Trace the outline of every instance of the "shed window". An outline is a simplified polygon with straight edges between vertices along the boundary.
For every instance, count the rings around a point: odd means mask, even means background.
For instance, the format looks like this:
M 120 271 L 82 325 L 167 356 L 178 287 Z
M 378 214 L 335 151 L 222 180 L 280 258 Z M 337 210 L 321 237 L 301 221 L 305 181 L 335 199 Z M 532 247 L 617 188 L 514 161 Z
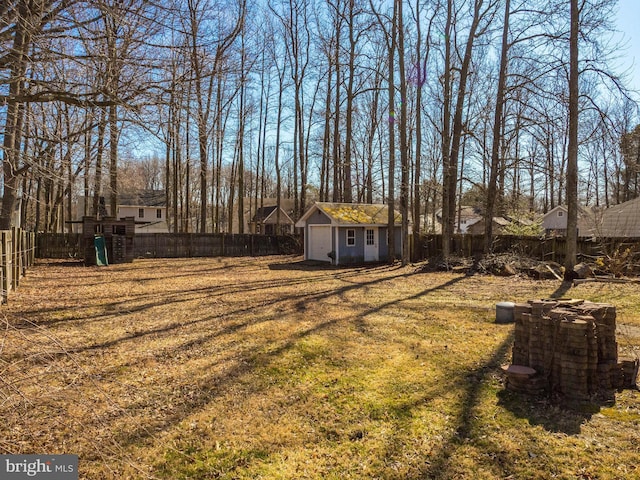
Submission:
M 355 230 L 353 229 L 348 229 L 346 238 L 347 246 L 355 246 L 356 242 L 355 237 Z
M 157 219 L 161 219 L 162 217 L 162 209 L 157 209 L 156 213 L 156 217 Z
M 561 209 L 560 211 L 557 212 L 557 216 L 559 217 L 563 217 L 564 213 Z
M 144 218 L 144 208 L 139 208 L 138 213 L 138 217 L 140 218 Z

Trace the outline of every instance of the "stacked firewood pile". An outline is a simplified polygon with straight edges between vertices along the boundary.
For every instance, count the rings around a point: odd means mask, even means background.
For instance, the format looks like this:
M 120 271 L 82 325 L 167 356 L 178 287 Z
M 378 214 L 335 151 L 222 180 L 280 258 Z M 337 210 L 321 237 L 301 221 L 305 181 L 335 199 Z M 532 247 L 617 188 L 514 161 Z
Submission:
M 533 394 L 545 393 L 563 399 L 581 401 L 614 401 L 615 389 L 635 387 L 639 361 L 630 359 L 619 360 L 616 336 L 616 310 L 613 305 L 596 303 L 580 300 L 538 300 L 514 306 L 515 333 L 512 365 L 505 368 L 508 389 Z

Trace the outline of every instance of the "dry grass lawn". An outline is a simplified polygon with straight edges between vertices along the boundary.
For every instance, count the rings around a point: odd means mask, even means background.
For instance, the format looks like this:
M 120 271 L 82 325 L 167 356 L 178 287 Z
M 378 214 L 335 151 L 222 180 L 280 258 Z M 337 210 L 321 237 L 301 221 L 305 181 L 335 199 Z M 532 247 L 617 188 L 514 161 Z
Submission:
M 595 411 L 568 412 L 541 399 L 525 398 L 505 391 L 499 366 L 509 361 L 514 326 L 494 324 L 495 303 L 503 300 L 521 301 L 558 295 L 610 302 L 618 307 L 620 353 L 640 354 L 640 289 L 638 285 L 584 284 L 562 293 L 559 282 L 421 272 L 419 266 L 378 266 L 366 268 L 320 268 L 303 265 L 298 257 L 143 260 L 101 268 L 41 260 L 0 310 L 0 453 L 78 453 L 82 479 L 461 479 L 550 478 L 573 479 L 640 479 L 640 393 L 628 390 L 616 394 L 616 405 Z

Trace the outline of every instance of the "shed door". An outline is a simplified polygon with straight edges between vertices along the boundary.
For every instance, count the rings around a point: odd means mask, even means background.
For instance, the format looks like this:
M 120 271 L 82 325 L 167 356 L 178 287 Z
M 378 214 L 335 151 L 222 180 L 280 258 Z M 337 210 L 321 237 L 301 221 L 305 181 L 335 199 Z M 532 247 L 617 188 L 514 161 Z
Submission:
M 379 261 L 378 242 L 378 228 L 365 228 L 365 233 L 364 261 Z
M 332 251 L 331 226 L 321 225 L 323 226 L 309 226 L 309 232 L 308 249 L 309 247 L 308 259 L 313 260 L 330 262 L 331 258 L 327 255 Z

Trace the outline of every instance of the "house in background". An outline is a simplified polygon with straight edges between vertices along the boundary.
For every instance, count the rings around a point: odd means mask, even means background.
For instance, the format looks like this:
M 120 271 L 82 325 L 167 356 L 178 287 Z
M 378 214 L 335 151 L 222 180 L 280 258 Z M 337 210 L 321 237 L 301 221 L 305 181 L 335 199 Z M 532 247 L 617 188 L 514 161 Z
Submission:
M 112 215 L 117 219 L 121 219 L 131 217 L 135 218 L 135 233 L 169 233 L 167 221 L 167 204 L 164 190 L 144 190 L 139 192 L 119 195 L 116 215 Z M 102 197 L 99 204 L 100 216 L 104 217 L 108 216 L 112 216 L 110 205 Z M 78 201 L 77 212 L 84 212 L 84 203 L 88 201 L 89 207 L 87 211 L 92 211 L 91 206 L 94 198 L 79 197 Z M 80 218 L 76 219 L 73 225 L 79 228 L 80 220 L 83 215 L 79 213 Z
M 275 207 L 278 203 L 277 198 L 273 197 L 258 198 L 252 197 L 243 197 L 243 233 L 248 234 L 265 234 L 272 235 L 265 230 L 273 231 L 277 218 Z M 281 210 L 280 221 L 281 225 L 278 231 L 284 234 L 289 233 L 289 228 L 293 231 L 296 216 L 294 210 L 294 199 L 285 198 L 281 198 L 279 203 Z M 233 207 L 233 220 L 231 224 L 229 233 L 237 234 L 240 233 L 239 217 L 239 202 L 235 201 Z M 267 218 L 271 209 L 274 216 Z M 261 207 L 266 210 L 260 212 Z M 283 211 L 287 216 L 282 215 Z M 270 228 L 268 225 L 274 225 Z
M 640 197 L 611 207 L 605 210 L 602 215 L 601 233 L 600 237 L 619 238 L 640 238 Z
M 123 194 L 118 196 L 118 204 L 116 218 L 134 217 L 136 224 L 136 234 L 141 233 L 168 233 L 167 214 L 167 204 L 165 192 L 162 190 L 145 190 L 131 194 Z
M 258 208 L 250 224 L 250 232 L 255 234 L 272 235 L 285 235 L 294 233 L 294 222 L 284 209 L 276 205 L 272 205 Z
M 471 233 L 470 231 L 473 226 L 484 219 L 481 209 L 477 207 L 467 206 L 460 206 L 460 208 L 456 209 L 454 223 L 454 233 L 463 234 Z M 442 209 L 439 209 L 436 213 L 436 218 L 438 225 L 436 232 L 441 234 L 442 230 Z
M 388 206 L 383 204 L 359 204 L 316 202 L 300 219 L 295 226 L 304 230 L 304 260 L 313 260 L 332 263 L 336 265 L 388 261 L 389 252 L 388 245 Z M 395 253 L 399 256 L 402 250 L 401 215 L 396 211 L 394 215 L 394 237 Z
M 577 223 L 578 229 L 578 236 L 583 237 L 596 236 L 600 236 L 601 226 L 601 220 L 602 214 L 599 210 L 588 207 L 579 206 Z M 558 206 L 547 212 L 543 217 L 542 225 L 546 236 L 565 236 L 567 229 L 567 215 L 568 211 L 566 206 Z

